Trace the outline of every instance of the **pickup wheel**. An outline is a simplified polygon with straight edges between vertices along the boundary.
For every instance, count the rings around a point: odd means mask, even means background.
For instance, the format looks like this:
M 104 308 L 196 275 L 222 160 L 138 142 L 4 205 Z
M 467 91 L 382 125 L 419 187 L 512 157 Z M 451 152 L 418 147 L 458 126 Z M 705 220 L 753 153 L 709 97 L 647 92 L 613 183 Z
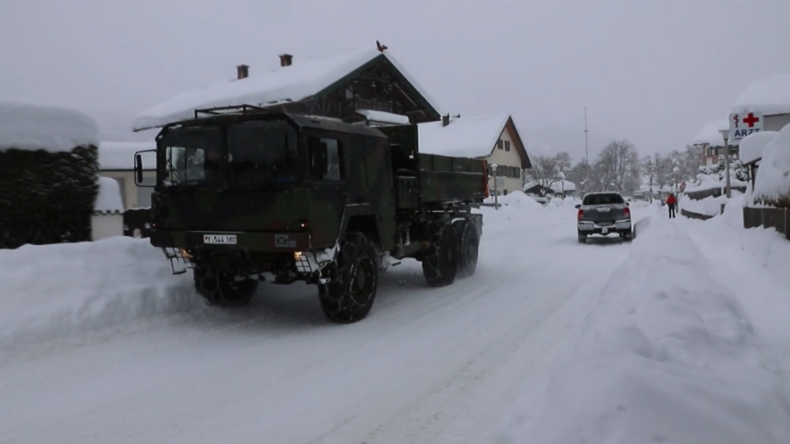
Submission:
M 441 287 L 451 285 L 454 281 L 458 273 L 460 258 L 460 243 L 457 231 L 452 224 L 446 223 L 438 223 L 430 227 L 430 239 L 431 245 L 430 249 L 426 251 L 422 262 L 423 273 L 426 281 L 431 287 Z
M 479 246 L 479 237 L 478 232 L 474 224 L 467 220 L 460 220 L 452 223 L 457 232 L 460 242 L 460 246 L 458 266 L 458 273 L 457 277 L 461 278 L 470 277 L 475 273 L 478 260 Z
M 581 243 L 586 243 L 587 241 L 587 236 L 586 234 L 582 234 L 580 230 L 578 233 L 578 242 Z
M 247 277 L 241 278 L 225 272 L 211 270 L 198 266 L 193 271 L 193 278 L 196 290 L 206 301 L 210 305 L 224 307 L 238 307 L 246 305 L 250 302 L 258 287 L 259 280 Z
M 328 284 L 319 286 L 319 299 L 323 311 L 330 321 L 345 324 L 357 322 L 365 318 L 371 310 L 377 290 L 378 276 L 378 264 L 375 248 L 363 233 L 347 233 L 334 266 L 334 270 L 330 274 L 331 280 Z

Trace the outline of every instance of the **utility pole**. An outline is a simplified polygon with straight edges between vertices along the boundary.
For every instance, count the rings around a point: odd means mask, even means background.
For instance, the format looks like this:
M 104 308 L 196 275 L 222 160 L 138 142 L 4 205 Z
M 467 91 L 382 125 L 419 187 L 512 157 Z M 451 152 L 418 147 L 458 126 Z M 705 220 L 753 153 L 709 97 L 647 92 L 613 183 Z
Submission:
M 586 105 L 584 108 L 584 117 L 585 127 L 584 131 L 585 135 L 585 156 L 586 162 L 589 166 L 589 162 L 588 141 L 588 133 L 587 120 L 587 116 Z

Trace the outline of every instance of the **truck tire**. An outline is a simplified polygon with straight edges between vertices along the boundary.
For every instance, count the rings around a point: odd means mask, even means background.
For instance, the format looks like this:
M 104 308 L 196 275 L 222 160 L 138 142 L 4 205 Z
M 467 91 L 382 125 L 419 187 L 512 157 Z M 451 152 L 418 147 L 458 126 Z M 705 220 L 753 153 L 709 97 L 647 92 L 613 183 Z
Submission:
M 474 224 L 467 220 L 460 220 L 453 223 L 459 238 L 459 253 L 458 273 L 457 277 L 461 278 L 470 277 L 475 273 L 478 260 L 479 244 L 479 237 L 477 229 Z
M 239 279 L 235 276 L 224 272 L 216 272 L 200 267 L 196 267 L 193 271 L 194 284 L 197 291 L 206 301 L 209 305 L 213 305 L 223 307 L 238 307 L 246 305 L 250 302 L 258 287 L 259 280 L 250 278 L 245 278 Z
M 332 280 L 328 284 L 319 286 L 319 298 L 322 309 L 328 319 L 333 322 L 345 324 L 357 322 L 365 318 L 370 311 L 374 302 L 378 283 L 378 265 L 375 247 L 363 233 L 347 233 L 334 266 L 331 276 Z
M 431 247 L 424 255 L 422 263 L 423 272 L 426 282 L 433 287 L 441 287 L 451 285 L 454 281 L 458 273 L 460 250 L 460 243 L 457 231 L 451 223 L 438 223 L 431 227 L 430 237 Z

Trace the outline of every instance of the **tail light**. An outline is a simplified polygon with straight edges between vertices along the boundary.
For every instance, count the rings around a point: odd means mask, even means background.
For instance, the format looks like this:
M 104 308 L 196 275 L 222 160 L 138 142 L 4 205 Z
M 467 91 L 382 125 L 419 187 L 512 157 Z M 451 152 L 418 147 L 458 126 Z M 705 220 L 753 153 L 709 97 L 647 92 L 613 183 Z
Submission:
M 630 213 L 630 209 L 627 207 L 625 207 L 624 210 L 625 217 L 626 216 L 630 218 L 631 214 Z
M 483 166 L 484 188 L 484 195 L 485 199 L 490 197 L 489 186 L 488 164 L 486 160 L 483 160 Z
M 577 215 L 577 219 L 579 220 L 583 219 L 584 213 L 585 212 L 581 209 L 579 209 Z

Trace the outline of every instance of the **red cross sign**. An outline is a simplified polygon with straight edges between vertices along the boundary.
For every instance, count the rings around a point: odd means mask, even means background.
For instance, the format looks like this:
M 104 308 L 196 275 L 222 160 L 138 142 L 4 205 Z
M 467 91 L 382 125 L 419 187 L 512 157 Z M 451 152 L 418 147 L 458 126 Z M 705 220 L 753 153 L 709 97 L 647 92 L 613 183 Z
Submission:
M 748 124 L 749 128 L 755 127 L 754 126 L 754 124 L 760 121 L 759 117 L 754 116 L 754 114 L 750 112 L 747 117 L 743 119 L 743 123 L 744 123 Z

